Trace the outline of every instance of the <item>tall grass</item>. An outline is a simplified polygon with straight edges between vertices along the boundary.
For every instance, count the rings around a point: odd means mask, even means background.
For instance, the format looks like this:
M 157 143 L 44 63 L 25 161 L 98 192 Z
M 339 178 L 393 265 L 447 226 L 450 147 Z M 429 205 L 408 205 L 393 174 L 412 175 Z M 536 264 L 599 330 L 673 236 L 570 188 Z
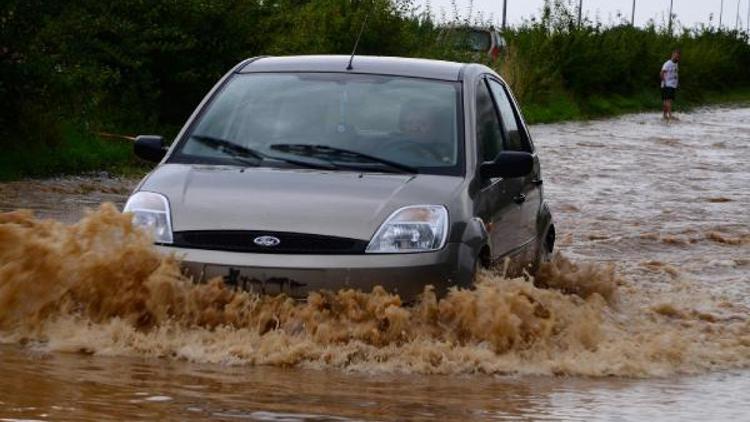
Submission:
M 0 156 L 0 180 L 10 180 L 26 176 L 33 176 L 37 177 L 80 173 L 105 170 L 116 173 L 142 171 L 146 168 L 132 156 L 132 145 L 129 141 L 106 140 L 66 123 L 58 136 L 61 138 L 52 145 L 41 143 L 28 143 L 21 147 L 6 148 Z
M 675 48 L 681 48 L 679 104 L 695 104 L 728 91 L 747 92 L 750 88 L 750 50 L 747 33 L 721 31 L 705 26 L 694 28 L 680 28 L 675 35 L 668 34 L 666 27 L 658 27 L 652 22 L 642 29 L 624 23 L 608 27 L 596 22 L 587 22 L 579 28 L 574 11 L 568 2 L 557 0 L 547 2 L 539 18 L 504 32 L 510 47 L 496 68 L 509 82 L 535 121 L 547 121 L 571 118 L 572 114 L 581 117 L 607 115 L 620 112 L 659 107 L 659 73 L 661 66 Z

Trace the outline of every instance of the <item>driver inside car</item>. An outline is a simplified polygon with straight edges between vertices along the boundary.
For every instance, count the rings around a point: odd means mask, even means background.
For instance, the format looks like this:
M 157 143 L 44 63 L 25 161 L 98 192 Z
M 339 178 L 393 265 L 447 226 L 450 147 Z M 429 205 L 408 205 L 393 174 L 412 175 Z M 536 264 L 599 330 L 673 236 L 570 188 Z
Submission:
M 454 158 L 449 143 L 444 140 L 446 131 L 441 129 L 449 119 L 441 119 L 438 108 L 428 107 L 422 105 L 409 104 L 402 107 L 399 119 L 399 130 L 389 146 L 385 147 L 387 151 L 397 151 L 402 159 L 413 165 L 438 166 L 453 162 Z

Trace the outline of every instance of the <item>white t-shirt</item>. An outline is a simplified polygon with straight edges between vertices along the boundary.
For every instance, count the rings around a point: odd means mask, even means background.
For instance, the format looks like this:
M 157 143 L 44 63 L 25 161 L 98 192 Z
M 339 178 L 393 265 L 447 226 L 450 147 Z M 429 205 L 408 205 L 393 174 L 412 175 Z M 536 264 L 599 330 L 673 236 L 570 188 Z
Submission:
M 661 85 L 663 87 L 678 88 L 679 68 L 678 63 L 673 62 L 670 58 L 670 60 L 666 61 L 662 67 L 662 69 L 665 73 L 664 80 L 662 80 Z

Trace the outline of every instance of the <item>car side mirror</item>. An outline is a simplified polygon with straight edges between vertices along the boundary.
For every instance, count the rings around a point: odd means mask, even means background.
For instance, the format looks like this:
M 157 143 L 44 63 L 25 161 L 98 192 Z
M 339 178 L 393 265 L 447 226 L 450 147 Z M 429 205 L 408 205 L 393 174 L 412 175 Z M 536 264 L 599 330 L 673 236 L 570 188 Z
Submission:
M 482 178 L 487 179 L 499 177 L 506 178 L 512 178 L 526 176 L 533 170 L 534 164 L 533 155 L 527 152 L 513 151 L 503 151 L 498 154 L 494 161 L 483 162 L 480 166 L 480 174 Z
M 166 154 L 167 150 L 164 144 L 164 139 L 162 136 L 154 135 L 141 135 L 136 137 L 134 145 L 134 152 L 136 156 L 145 160 L 155 162 L 160 162 Z

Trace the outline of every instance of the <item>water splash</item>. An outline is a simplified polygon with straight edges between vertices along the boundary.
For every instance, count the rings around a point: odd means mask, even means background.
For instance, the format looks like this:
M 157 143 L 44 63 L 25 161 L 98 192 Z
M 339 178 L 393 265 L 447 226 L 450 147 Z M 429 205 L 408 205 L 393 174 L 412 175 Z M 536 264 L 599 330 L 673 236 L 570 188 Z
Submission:
M 428 287 L 414 306 L 403 306 L 400 298 L 378 287 L 367 293 L 352 290 L 312 293 L 304 303 L 282 296 L 262 296 L 229 290 L 218 279 L 199 286 L 181 275 L 177 258 L 159 255 L 146 235 L 133 229 L 128 218 L 106 204 L 71 226 L 52 220 L 42 220 L 22 211 L 0 214 L 0 340 L 44 351 L 64 351 L 118 356 L 127 355 L 161 357 L 213 363 L 342 368 L 347 370 L 432 373 L 504 373 L 648 376 L 722 368 L 750 366 L 750 326 L 740 307 L 727 303 L 710 310 L 691 308 L 695 301 L 678 304 L 663 302 L 665 296 L 618 277 L 613 266 L 579 265 L 560 256 L 541 270 L 538 280 L 504 278 L 484 271 L 475 290 L 454 290 L 439 300 Z M 680 295 L 670 291 L 672 301 L 695 294 L 686 283 Z M 707 297 L 703 306 L 714 306 Z

